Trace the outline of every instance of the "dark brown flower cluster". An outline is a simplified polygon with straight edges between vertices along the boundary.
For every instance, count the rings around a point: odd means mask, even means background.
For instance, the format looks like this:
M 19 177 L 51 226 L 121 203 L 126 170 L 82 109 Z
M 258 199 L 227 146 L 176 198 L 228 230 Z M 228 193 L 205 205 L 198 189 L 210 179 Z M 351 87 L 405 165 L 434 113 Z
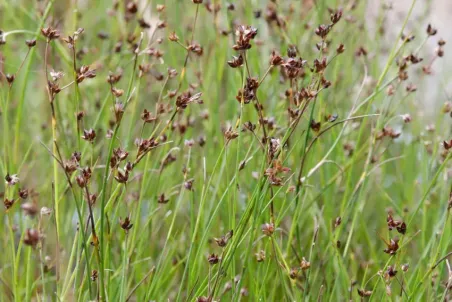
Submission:
M 385 126 L 381 131 L 377 133 L 376 138 L 378 140 L 379 140 L 385 137 L 389 137 L 393 139 L 394 139 L 398 138 L 401 134 L 401 132 L 397 132 L 392 128 L 388 126 Z
M 371 290 L 361 289 L 357 289 L 358 293 L 359 296 L 362 297 L 370 297 L 372 295 L 372 291 Z
M 116 174 L 114 177 L 117 182 L 123 184 L 127 183 L 127 182 L 129 179 L 130 174 L 134 167 L 132 163 L 131 162 L 127 162 L 123 170 L 117 168 L 116 170 Z
M 452 147 L 452 138 L 451 140 L 447 140 L 443 141 L 443 147 L 447 150 L 451 149 Z
M 94 129 L 90 129 L 86 130 L 87 129 L 83 130 L 83 136 L 82 134 L 81 138 L 91 143 L 93 143 L 95 138 L 96 138 L 96 133 Z
M 158 146 L 158 142 L 154 139 L 156 138 L 151 138 L 147 139 L 137 139 L 135 140 L 135 144 L 138 148 L 137 157 L 138 158 L 153 148 L 156 148 L 154 147 Z
M 76 178 L 77 184 L 78 184 L 80 188 L 85 188 L 88 184 L 91 178 L 92 174 L 91 168 L 90 167 L 86 167 L 86 168 L 81 169 L 80 176 L 79 174 Z
M 119 163 L 123 161 L 128 157 L 129 153 L 120 147 L 113 149 L 112 155 L 110 161 L 110 167 L 113 168 L 113 169 L 118 167 Z
M 229 66 L 233 68 L 237 68 L 242 66 L 244 62 L 243 56 L 241 54 L 238 56 L 233 56 L 233 58 L 227 62 Z
M 287 78 L 292 79 L 301 78 L 305 76 L 305 73 L 304 68 L 307 62 L 308 61 L 304 60 L 300 57 L 301 58 L 296 58 L 296 54 L 295 52 L 295 56 L 289 52 L 289 57 L 282 65 L 284 74 Z
M 282 173 L 286 174 L 286 173 L 290 172 L 290 168 L 286 167 L 283 167 L 280 161 L 275 159 L 272 163 L 272 167 L 268 168 L 265 172 L 265 176 L 267 176 L 271 185 L 278 186 L 282 186 L 284 179 L 279 175 Z
M 133 225 L 130 220 L 129 216 L 127 216 L 123 221 L 120 217 L 120 225 L 121 227 L 126 233 L 127 234 L 129 230 L 133 227 Z
M 81 83 L 82 82 L 87 78 L 92 78 L 96 77 L 96 73 L 95 70 L 90 69 L 90 67 L 88 66 L 81 66 L 77 71 L 77 80 L 76 78 L 77 83 Z
M 272 223 L 266 223 L 261 226 L 261 229 L 265 236 L 272 236 L 275 230 L 274 224 Z
M 202 93 L 200 92 L 193 94 L 192 93 L 189 89 L 178 96 L 176 100 L 176 104 L 177 108 L 182 109 L 186 109 L 188 105 L 194 102 L 199 103 L 197 104 L 202 104 L 202 100 L 201 99 Z
M 73 36 L 69 36 L 61 39 L 68 45 L 69 49 L 73 49 L 75 47 L 75 43 L 78 38 L 79 35 L 84 32 L 84 30 L 83 28 L 79 28 L 74 34 Z
M 207 259 L 209 263 L 209 264 L 213 265 L 217 264 L 220 260 L 220 257 L 217 255 L 213 253 L 208 255 Z
M 395 255 L 397 252 L 399 248 L 399 246 L 398 242 L 399 242 L 398 238 L 393 238 L 395 239 L 390 239 L 389 243 L 386 243 L 387 247 L 388 248 L 384 249 L 384 252 L 390 255 Z
M 331 24 L 323 24 L 316 28 L 315 33 L 317 35 L 323 39 L 324 41 L 330 32 L 334 25 L 338 23 L 340 20 L 342 16 L 342 12 L 343 11 L 339 10 L 332 13 L 331 12 L 330 18 Z
M 234 50 L 247 50 L 251 48 L 252 47 L 250 42 L 256 37 L 257 33 L 257 29 L 253 27 L 249 26 L 240 25 L 239 27 L 238 25 L 236 32 L 236 36 L 237 38 L 236 43 L 233 47 Z
M 406 233 L 406 223 L 402 221 L 396 220 L 394 220 L 391 214 L 388 214 L 387 221 L 388 226 L 389 230 L 393 230 L 395 227 L 399 233 L 404 234 Z
M 41 240 L 42 236 L 37 229 L 27 229 L 25 236 L 23 240 L 24 244 L 25 244 L 34 248 L 35 247 L 36 247 L 40 240 Z
M 57 39 L 61 36 L 60 35 L 59 31 L 51 27 L 45 27 L 47 28 L 42 28 L 41 31 L 42 35 L 47 38 L 48 41 L 52 40 Z
M 249 103 L 255 98 L 256 94 L 256 92 L 259 86 L 259 82 L 257 78 L 253 77 L 248 77 L 246 80 L 245 86 L 243 89 L 239 89 L 238 93 L 236 97 L 236 99 L 240 104 L 243 100 L 244 105 Z
M 230 239 L 231 239 L 233 235 L 233 231 L 231 230 L 226 234 L 224 235 L 219 238 L 214 238 L 215 241 L 219 247 L 225 247 Z
M 74 152 L 69 160 L 65 161 L 63 165 L 66 173 L 69 175 L 70 175 L 77 170 L 78 167 L 80 166 L 81 154 L 80 152 Z

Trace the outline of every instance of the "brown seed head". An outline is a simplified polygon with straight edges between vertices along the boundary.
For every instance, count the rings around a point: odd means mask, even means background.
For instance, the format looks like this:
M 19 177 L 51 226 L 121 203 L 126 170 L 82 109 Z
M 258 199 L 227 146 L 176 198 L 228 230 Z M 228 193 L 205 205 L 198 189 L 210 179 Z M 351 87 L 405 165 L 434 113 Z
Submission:
M 151 25 L 147 22 L 143 19 L 145 18 L 141 18 L 137 20 L 138 23 L 140 27 L 144 29 L 148 29 L 151 28 Z
M 126 233 L 127 234 L 129 230 L 133 227 L 133 223 L 132 225 L 129 217 L 128 215 L 123 221 L 120 217 L 120 223 L 121 227 Z
M 134 2 L 129 2 L 126 7 L 128 13 L 133 14 L 137 13 L 138 9 L 137 4 Z
M 342 10 L 337 10 L 337 11 L 333 13 L 330 15 L 330 19 L 333 24 L 336 24 L 341 19 L 342 15 Z
M 398 249 L 399 249 L 398 240 L 397 238 L 393 238 L 395 239 L 390 239 L 390 241 L 388 245 L 387 243 L 387 248 L 383 251 L 386 253 L 390 255 L 394 255 L 396 254 Z
M 359 295 L 359 296 L 364 297 L 370 297 L 372 295 L 372 291 L 363 289 L 359 289 L 357 290 Z
M 310 268 L 311 265 L 309 261 L 307 261 L 303 256 L 301 263 L 300 262 L 300 267 L 302 270 L 306 270 Z
M 246 50 L 251 48 L 251 46 L 250 41 L 254 39 L 256 37 L 257 33 L 257 29 L 253 27 L 249 26 L 240 25 L 239 27 L 238 25 L 236 32 L 236 36 L 237 38 L 236 43 L 233 47 L 234 50 Z
M 39 232 L 37 230 L 33 229 L 27 229 L 25 236 L 23 240 L 24 244 L 34 247 L 37 245 L 41 237 Z
M 48 41 L 52 40 L 57 39 L 60 37 L 60 33 L 55 29 L 54 29 L 51 27 L 45 27 L 47 28 L 42 28 L 41 31 L 42 35 L 47 38 Z
M 168 37 L 169 40 L 175 42 L 179 41 L 179 37 L 177 36 L 175 32 L 172 32 Z
M 93 143 L 95 138 L 96 138 L 96 134 L 95 130 L 91 128 L 92 129 L 84 130 L 83 131 L 83 136 L 82 134 L 81 138 L 91 143 Z
M 29 193 L 27 189 L 22 189 L 20 188 L 18 192 L 20 198 L 23 199 L 27 199 L 29 195 Z
M 232 238 L 233 234 L 233 232 L 231 229 L 227 234 L 222 236 L 219 238 L 214 238 L 215 241 L 219 247 L 225 247 L 227 244 L 230 238 Z
M 98 276 L 98 271 L 96 270 L 92 270 L 91 275 L 90 277 L 93 282 L 95 282 L 97 280 Z
M 4 206 L 7 211 L 9 209 L 14 205 L 15 201 L 16 200 L 12 199 L 5 198 L 4 201 Z
M 273 223 L 266 223 L 261 226 L 261 228 L 262 232 L 267 236 L 272 236 L 273 232 L 274 234 L 275 229 Z
M 284 61 L 281 55 L 274 51 L 272 51 L 271 59 L 270 60 L 270 64 L 274 66 L 278 66 L 283 64 L 284 62 Z
M 25 42 L 28 47 L 31 48 L 35 46 L 36 46 L 36 39 L 32 39 L 30 40 L 26 40 Z
M 327 25 L 323 24 L 316 28 L 315 33 L 317 35 L 323 39 L 325 39 L 328 34 L 329 33 L 331 29 L 331 25 Z
M 241 54 L 238 56 L 233 56 L 232 59 L 227 62 L 230 67 L 235 68 L 242 66 L 244 62 L 243 57 Z
M 209 254 L 208 258 L 207 259 L 210 264 L 213 265 L 217 264 L 219 262 L 219 258 L 218 255 L 214 254 Z
M 437 29 L 433 28 L 431 24 L 428 24 L 426 31 L 428 36 L 433 36 L 437 34 Z
M 165 195 L 163 192 L 162 194 L 158 196 L 157 200 L 159 204 L 165 204 L 169 202 L 169 199 L 165 197 Z
M 339 54 L 343 53 L 345 51 L 345 47 L 344 44 L 341 44 L 336 48 L 336 52 Z

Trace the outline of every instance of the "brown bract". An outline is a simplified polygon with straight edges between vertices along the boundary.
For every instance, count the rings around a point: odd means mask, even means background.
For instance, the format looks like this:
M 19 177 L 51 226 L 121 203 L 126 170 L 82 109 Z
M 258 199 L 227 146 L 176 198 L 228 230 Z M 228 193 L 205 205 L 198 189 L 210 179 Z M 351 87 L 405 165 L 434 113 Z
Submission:
M 236 34 L 237 38 L 236 43 L 233 47 L 234 50 L 246 50 L 251 48 L 252 47 L 250 43 L 250 41 L 256 37 L 257 33 L 257 29 L 253 27 L 249 26 L 239 25 L 236 30 Z

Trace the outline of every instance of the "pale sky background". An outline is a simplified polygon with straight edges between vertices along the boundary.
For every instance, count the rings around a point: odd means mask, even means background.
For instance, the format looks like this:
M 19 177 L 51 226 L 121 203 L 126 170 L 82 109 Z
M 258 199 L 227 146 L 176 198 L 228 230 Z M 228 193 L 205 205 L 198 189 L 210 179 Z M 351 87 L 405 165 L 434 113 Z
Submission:
M 408 30 L 421 29 L 422 31 L 417 33 L 417 42 L 420 43 L 425 34 L 425 29 L 427 24 L 431 23 L 433 27 L 438 28 L 438 34 L 429 41 L 422 53 L 425 61 L 433 53 L 439 38 L 444 38 L 447 42 L 445 46 L 445 55 L 441 60 L 437 60 L 433 65 L 434 75 L 430 76 L 427 80 L 422 80 L 427 84 L 422 85 L 417 93 L 417 101 L 422 104 L 426 115 L 435 114 L 444 102 L 448 99 L 447 95 L 452 97 L 452 54 L 449 50 L 452 46 L 452 0 L 417 0 L 412 15 L 408 24 Z M 368 0 L 368 15 L 374 15 L 382 4 L 392 3 L 393 10 L 389 12 L 387 17 L 388 31 L 391 34 L 387 37 L 389 41 L 394 38 L 399 31 L 405 17 L 408 12 L 413 0 Z M 452 101 L 450 97 L 448 101 Z

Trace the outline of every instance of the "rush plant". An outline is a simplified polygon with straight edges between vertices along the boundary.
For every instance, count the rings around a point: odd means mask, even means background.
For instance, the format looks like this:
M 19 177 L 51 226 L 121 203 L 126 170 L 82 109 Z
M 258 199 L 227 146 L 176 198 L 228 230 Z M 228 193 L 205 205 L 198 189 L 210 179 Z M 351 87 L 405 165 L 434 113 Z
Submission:
M 362 300 L 415 301 L 448 301 L 452 299 L 452 239 L 450 214 L 452 210 L 452 139 L 450 131 L 452 104 L 446 91 L 428 103 L 422 100 L 449 75 L 440 68 L 448 46 L 430 19 L 411 22 L 416 0 L 404 10 L 400 26 L 386 22 L 392 6 L 382 4 L 375 15 L 368 15 L 368 1 L 300 0 L 245 1 L 193 0 L 43 1 L 0 0 L 0 92 L 2 140 L 0 170 L 5 182 L 0 186 L 4 207 L 0 212 L 0 301 L 348 301 Z M 425 106 L 433 107 L 432 114 L 424 114 Z

